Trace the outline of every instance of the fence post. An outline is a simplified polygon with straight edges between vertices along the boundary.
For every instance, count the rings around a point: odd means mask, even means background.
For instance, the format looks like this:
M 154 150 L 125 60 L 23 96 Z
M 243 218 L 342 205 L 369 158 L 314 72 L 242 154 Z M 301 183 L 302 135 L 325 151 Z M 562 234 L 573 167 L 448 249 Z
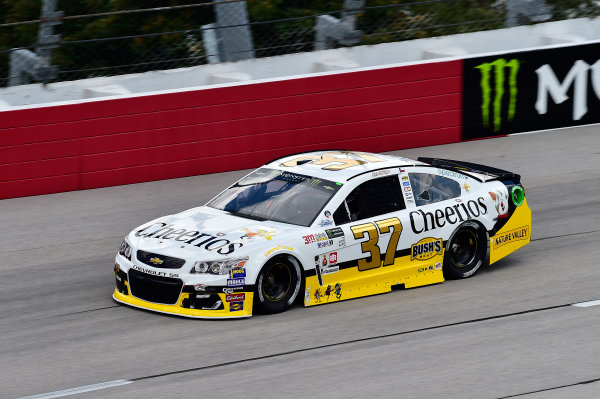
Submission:
M 9 75 L 9 80 L 8 85 L 13 86 L 31 83 L 32 81 L 36 81 L 46 83 L 51 79 L 57 78 L 58 73 L 58 66 L 51 66 L 51 59 L 52 49 L 58 48 L 60 40 L 60 35 L 54 35 L 54 26 L 58 25 L 62 23 L 60 19 L 63 15 L 62 11 L 56 12 L 57 0 L 43 0 L 42 4 L 38 34 L 38 40 L 35 53 L 26 49 L 20 49 L 12 50 L 10 54 Z

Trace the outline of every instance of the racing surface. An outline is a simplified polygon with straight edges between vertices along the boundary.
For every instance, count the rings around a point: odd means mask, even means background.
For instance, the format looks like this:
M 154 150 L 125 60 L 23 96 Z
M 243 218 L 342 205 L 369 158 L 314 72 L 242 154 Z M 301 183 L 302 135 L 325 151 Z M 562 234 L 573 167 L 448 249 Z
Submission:
M 112 299 L 114 256 L 124 235 L 133 228 L 156 217 L 203 204 L 248 171 L 240 171 L 116 187 L 0 201 L 1 230 L 0 341 L 0 399 L 40 394 L 49 399 L 51 392 L 109 382 L 108 388 L 75 394 L 69 398 L 282 397 L 313 398 L 361 397 L 422 398 L 600 398 L 600 306 L 575 307 L 571 304 L 600 299 L 600 126 L 583 127 L 393 152 L 408 157 L 426 156 L 472 161 L 520 173 L 533 217 L 531 244 L 467 279 L 309 308 L 296 307 L 287 313 L 236 320 L 193 320 L 153 313 L 116 304 Z

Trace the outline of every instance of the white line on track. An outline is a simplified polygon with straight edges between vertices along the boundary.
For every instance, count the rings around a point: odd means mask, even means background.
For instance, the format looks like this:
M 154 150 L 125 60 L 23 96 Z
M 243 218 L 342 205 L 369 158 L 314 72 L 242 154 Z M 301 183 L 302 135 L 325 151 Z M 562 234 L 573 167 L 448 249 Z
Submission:
M 73 388 L 57 391 L 28 396 L 16 398 L 17 399 L 49 399 L 62 397 L 77 394 L 109 388 L 129 384 L 135 382 L 128 380 L 115 380 L 101 383 Z
M 586 307 L 599 306 L 600 304 L 600 300 L 592 300 L 594 301 L 590 301 L 572 304 L 572 306 L 577 307 Z

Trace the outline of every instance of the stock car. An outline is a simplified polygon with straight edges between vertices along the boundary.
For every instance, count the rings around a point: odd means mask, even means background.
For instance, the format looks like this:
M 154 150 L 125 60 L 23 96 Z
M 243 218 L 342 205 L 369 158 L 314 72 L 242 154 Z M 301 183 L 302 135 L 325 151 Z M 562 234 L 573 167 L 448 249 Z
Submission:
M 388 292 L 394 287 L 409 288 L 472 276 L 483 264 L 492 264 L 530 242 L 531 216 L 519 175 L 492 167 L 465 162 L 431 158 L 412 159 L 372 153 L 333 150 L 294 154 L 274 160 L 247 175 L 202 206 L 153 220 L 136 228 L 125 237 L 118 251 L 114 268 L 116 283 L 113 298 L 121 303 L 153 311 L 198 318 L 230 318 L 251 316 L 254 312 L 275 313 L 287 310 L 296 301 L 311 306 Z

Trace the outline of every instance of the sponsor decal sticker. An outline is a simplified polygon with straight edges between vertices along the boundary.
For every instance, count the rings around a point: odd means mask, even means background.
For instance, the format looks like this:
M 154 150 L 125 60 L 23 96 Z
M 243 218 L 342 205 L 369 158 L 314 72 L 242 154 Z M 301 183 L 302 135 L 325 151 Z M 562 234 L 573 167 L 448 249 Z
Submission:
M 319 222 L 319 226 L 323 227 L 330 226 L 333 224 L 333 221 L 325 219 L 326 220 L 322 220 Z
M 513 242 L 526 239 L 529 237 L 529 226 L 524 226 L 514 229 L 500 235 L 498 235 L 492 238 L 493 249 L 497 249 L 500 247 Z
M 461 179 L 465 179 L 469 178 L 465 175 L 461 173 L 453 171 L 438 168 L 437 170 L 437 174 L 444 177 L 454 178 Z
M 293 247 L 282 245 L 277 245 L 277 246 L 265 252 L 264 256 L 267 257 L 273 253 L 278 251 L 285 250 L 294 251 Z M 309 236 L 305 236 L 303 237 L 307 237 Z
M 346 246 L 345 238 L 341 238 L 338 243 L 338 247 L 341 248 Z
M 244 307 L 243 306 L 244 302 L 230 302 L 230 312 L 239 311 L 243 310 Z
M 230 287 L 236 287 L 243 286 L 245 283 L 245 279 L 243 278 L 230 278 L 232 279 L 227 279 L 227 286 Z
M 202 284 L 196 284 L 194 287 L 195 290 L 198 291 L 205 291 L 206 289 L 206 285 Z
M 245 293 L 236 293 L 232 294 L 227 294 L 226 297 L 226 302 L 230 302 L 243 301 L 245 300 Z
M 384 176 L 390 174 L 391 171 L 388 169 L 384 170 L 382 170 L 374 171 L 372 173 L 372 177 Z
M 246 270 L 243 268 L 239 268 L 235 269 L 231 269 L 230 272 L 230 276 L 232 279 L 237 278 L 245 278 L 246 276 Z
M 499 218 L 503 218 L 508 217 L 508 190 L 505 192 L 500 190 L 496 190 L 488 193 L 494 202 L 497 211 L 499 216 Z
M 342 229 L 338 227 L 331 229 L 324 230 L 328 238 L 331 239 L 340 237 L 344 237 L 344 233 Z
M 236 287 L 226 287 L 221 290 L 226 294 L 231 294 L 235 292 L 235 291 L 239 291 L 243 289 L 243 286 L 240 286 Z
M 440 262 L 436 263 L 435 264 L 435 270 L 441 270 L 442 268 L 442 263 Z
M 427 260 L 432 258 L 437 255 L 442 253 L 443 246 L 443 242 L 441 238 L 436 238 L 428 237 L 421 240 L 417 243 L 411 246 L 411 260 Z M 433 266 L 430 267 L 433 269 Z
M 469 192 L 470 188 L 470 187 L 467 183 L 463 183 L 465 184 L 461 187 L 463 187 L 465 191 Z
M 273 236 L 274 236 L 276 232 L 275 230 L 262 228 L 254 229 L 243 228 L 242 231 L 244 231 L 246 234 L 241 237 L 242 239 L 251 240 L 255 239 L 257 237 L 262 237 L 268 240 L 271 240 Z
M 407 181 L 409 180 L 408 176 L 402 176 L 401 179 L 403 182 Z
M 450 206 L 433 210 L 429 212 L 425 212 L 421 209 L 409 212 L 409 216 L 412 230 L 415 234 L 420 234 L 434 229 L 441 228 L 447 224 L 452 225 L 487 214 L 488 208 L 483 197 L 478 197 L 477 201 L 471 200 Z
M 328 246 L 332 246 L 333 244 L 333 240 L 328 240 L 330 241 L 318 242 L 317 244 L 318 248 L 324 248 Z
M 332 265 L 336 264 L 337 262 L 337 252 L 331 252 L 329 255 L 329 264 Z
M 410 186 L 410 182 L 408 181 L 403 181 L 402 184 L 404 186 Z
M 161 240 L 170 240 L 191 245 L 211 251 L 215 251 L 220 254 L 225 255 L 232 253 L 237 249 L 241 248 L 243 244 L 239 242 L 235 242 L 209 234 L 177 227 L 175 225 L 161 222 L 149 225 L 135 232 L 135 236 Z
M 322 272 L 322 275 L 330 274 L 339 272 L 339 266 L 330 266 L 322 269 L 321 274 Z

